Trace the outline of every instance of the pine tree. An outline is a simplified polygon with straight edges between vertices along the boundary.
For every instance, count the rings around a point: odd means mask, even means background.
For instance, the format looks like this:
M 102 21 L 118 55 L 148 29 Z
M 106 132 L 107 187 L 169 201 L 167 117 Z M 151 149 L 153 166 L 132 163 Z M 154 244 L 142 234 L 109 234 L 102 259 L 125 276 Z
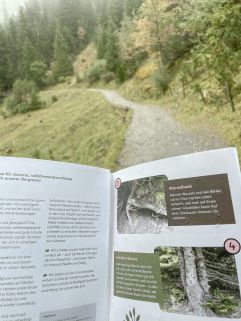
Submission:
M 106 53 L 105 55 L 106 59 L 107 67 L 108 70 L 116 73 L 118 69 L 119 65 L 119 51 L 117 34 L 117 30 L 115 25 L 111 17 L 109 17 L 108 22 L 106 33 L 106 40 L 107 38 L 105 49 Z
M 22 78 L 27 79 L 31 79 L 30 67 L 32 63 L 36 60 L 37 60 L 38 56 L 35 49 L 31 43 L 28 38 L 26 38 L 23 45 L 22 56 L 22 71 L 21 69 Z
M 8 63 L 7 65 L 8 58 L 7 45 L 6 41 L 6 37 L 4 29 L 0 26 L 0 91 L 6 90 L 8 87 L 8 79 L 7 74 L 8 76 L 8 68 L 7 70 Z
M 77 51 L 77 44 L 78 16 L 78 12 L 79 8 L 78 7 L 79 1 L 73 0 L 62 0 L 59 5 L 58 15 L 58 19 L 59 23 L 62 27 L 63 28 L 62 33 L 65 39 L 65 41 L 67 45 L 68 53 L 70 54 Z
M 102 59 L 105 58 L 106 48 L 107 37 L 106 34 L 106 27 L 99 27 L 99 29 L 97 41 L 97 55 L 98 59 Z
M 19 64 L 20 60 L 20 54 L 17 41 L 18 37 L 18 34 L 16 22 L 14 19 L 10 19 L 7 31 L 7 36 L 8 56 L 8 76 L 10 84 L 11 87 L 15 81 L 19 78 L 20 72 Z
M 42 11 L 43 11 L 42 15 L 41 16 L 41 27 L 39 31 L 39 51 L 43 61 L 49 68 L 53 58 L 53 54 L 54 34 L 54 28 L 50 18 L 48 17 L 47 8 L 43 7 Z
M 138 10 L 140 7 L 143 1 L 144 0 L 124 0 L 124 4 L 125 14 L 128 16 L 133 17 L 137 14 Z
M 122 18 L 123 20 L 124 8 L 124 1 L 116 0 L 109 0 L 108 5 L 108 10 L 107 8 L 108 13 L 112 20 L 115 25 L 119 28 L 121 24 Z
M 59 79 L 60 77 L 64 77 L 69 75 L 72 73 L 73 69 L 72 63 L 70 58 L 68 54 L 68 48 L 66 40 L 64 36 L 63 28 L 61 27 L 59 23 L 58 24 L 56 30 L 56 32 L 54 44 L 54 66 L 53 71 L 55 79 Z

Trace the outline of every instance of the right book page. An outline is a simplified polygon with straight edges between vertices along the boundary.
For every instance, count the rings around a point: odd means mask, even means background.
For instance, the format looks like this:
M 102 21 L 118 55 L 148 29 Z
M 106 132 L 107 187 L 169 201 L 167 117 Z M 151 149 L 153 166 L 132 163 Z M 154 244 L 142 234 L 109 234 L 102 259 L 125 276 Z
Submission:
M 241 256 L 240 252 L 241 232 L 241 184 L 239 162 L 235 148 L 217 150 L 181 156 L 135 166 L 118 172 L 114 174 L 115 188 L 115 216 L 113 225 L 113 247 L 110 316 L 110 321 L 167 321 L 218 320 L 241 319 L 241 300 L 240 293 L 241 271 Z

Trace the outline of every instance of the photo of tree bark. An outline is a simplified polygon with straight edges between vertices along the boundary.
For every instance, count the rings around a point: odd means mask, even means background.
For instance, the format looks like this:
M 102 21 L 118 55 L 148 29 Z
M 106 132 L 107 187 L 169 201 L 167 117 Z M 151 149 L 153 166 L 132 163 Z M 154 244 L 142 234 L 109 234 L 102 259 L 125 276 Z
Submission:
M 154 253 L 159 256 L 164 299 L 161 310 L 168 312 L 189 315 L 212 317 L 241 318 L 241 307 L 240 292 L 235 257 L 226 252 L 224 248 L 220 247 L 216 248 L 168 247 L 156 247 Z
M 167 218 L 164 189 L 164 181 L 168 179 L 165 175 L 161 175 L 134 180 L 122 183 L 118 193 L 117 226 L 117 228 L 119 233 L 124 234 L 157 234 L 166 229 L 168 225 L 167 222 Z

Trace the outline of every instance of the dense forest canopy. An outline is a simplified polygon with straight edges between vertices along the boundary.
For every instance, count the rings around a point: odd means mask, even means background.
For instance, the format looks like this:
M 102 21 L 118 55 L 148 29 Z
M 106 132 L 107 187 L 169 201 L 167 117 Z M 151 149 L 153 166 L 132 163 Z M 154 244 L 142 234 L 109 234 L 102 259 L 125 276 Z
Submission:
M 63 80 L 67 76 L 72 74 L 73 70 L 72 64 L 74 57 L 92 41 L 96 44 L 99 62 L 90 70 L 87 78 L 90 84 L 100 79 L 102 74 L 105 81 L 115 80 L 120 83 L 132 77 L 145 59 L 151 56 L 156 60 L 157 70 L 154 80 L 160 95 L 166 93 L 170 86 L 171 81 L 178 75 L 184 97 L 188 87 L 198 94 L 205 104 L 214 97 L 207 97 L 199 80 L 204 70 L 214 79 L 223 96 L 230 104 L 232 111 L 235 111 L 235 96 L 238 92 L 240 87 L 234 79 L 239 70 L 239 64 L 241 53 L 240 29 L 241 25 L 241 3 L 237 0 L 162 0 L 60 0 L 30 0 L 19 8 L 18 14 L 11 18 L 6 17 L 5 22 L 0 27 L 0 91 L 5 92 L 11 89 L 17 80 L 23 80 L 32 81 L 38 89 L 46 85 L 50 85 Z

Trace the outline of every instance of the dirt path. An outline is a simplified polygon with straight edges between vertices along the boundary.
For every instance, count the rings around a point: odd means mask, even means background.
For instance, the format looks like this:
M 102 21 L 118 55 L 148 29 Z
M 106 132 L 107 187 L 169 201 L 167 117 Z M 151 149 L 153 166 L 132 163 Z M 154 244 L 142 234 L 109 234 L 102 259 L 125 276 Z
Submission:
M 132 165 L 162 158 L 211 149 L 225 147 L 226 143 L 218 136 L 208 130 L 202 129 L 201 134 L 195 134 L 177 123 L 165 109 L 152 105 L 144 105 L 126 100 L 114 91 L 106 90 L 95 90 L 103 93 L 108 101 L 114 105 L 121 107 L 126 107 L 130 108 L 134 111 L 132 122 L 127 132 L 125 144 L 119 159 L 120 168 L 124 168 Z

